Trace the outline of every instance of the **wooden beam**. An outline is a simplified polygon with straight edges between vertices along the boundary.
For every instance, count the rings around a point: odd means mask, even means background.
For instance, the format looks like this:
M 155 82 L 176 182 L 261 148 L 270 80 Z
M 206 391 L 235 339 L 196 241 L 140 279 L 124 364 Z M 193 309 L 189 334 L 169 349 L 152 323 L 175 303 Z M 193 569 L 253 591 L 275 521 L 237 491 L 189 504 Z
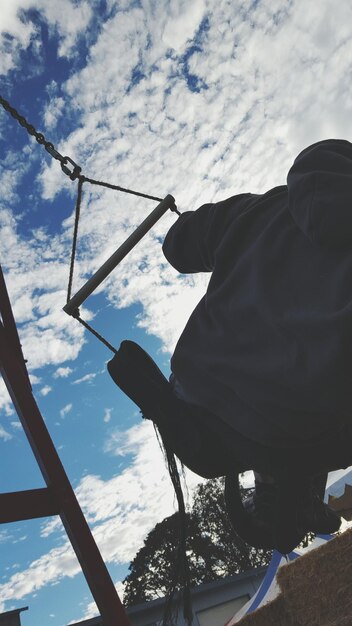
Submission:
M 9 340 L 11 344 L 12 349 L 18 358 L 20 364 L 27 380 L 28 386 L 31 388 L 30 380 L 28 374 L 26 366 L 26 362 L 23 355 L 22 348 L 12 310 L 2 269 L 0 264 L 0 315 Z
M 57 515 L 59 514 L 60 508 L 54 497 L 52 491 L 48 488 L 37 489 L 0 494 L 0 523 L 7 523 Z
M 129 620 L 81 509 L 35 400 L 28 384 L 28 377 L 18 353 L 12 343 L 14 336 L 4 328 L 4 324 L 0 322 L 0 370 L 44 479 L 47 486 L 53 493 L 60 509 L 60 517 L 77 557 L 101 616 L 103 626 L 131 626 Z M 7 296 L 0 286 L 0 303 Z

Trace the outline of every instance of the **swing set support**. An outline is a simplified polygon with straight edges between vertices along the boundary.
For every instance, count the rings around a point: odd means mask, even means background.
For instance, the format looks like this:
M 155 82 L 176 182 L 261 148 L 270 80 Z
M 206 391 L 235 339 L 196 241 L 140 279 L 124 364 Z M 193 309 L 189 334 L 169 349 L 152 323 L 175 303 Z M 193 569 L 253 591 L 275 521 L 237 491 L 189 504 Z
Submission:
M 119 247 L 111 256 L 79 290 L 67 303 L 63 308 L 66 313 L 74 317 L 79 307 L 93 292 L 127 255 L 165 213 L 168 210 L 175 210 L 175 198 L 171 195 L 167 195 L 158 205 L 143 221 Z
M 32 393 L 30 382 L 3 274 L 0 265 L 0 369 L 26 435 L 46 484 L 46 488 L 0 494 L 0 523 L 4 523 L 50 516 L 59 515 L 78 560 L 101 616 L 103 626 L 131 626 L 128 618 L 82 511 Z

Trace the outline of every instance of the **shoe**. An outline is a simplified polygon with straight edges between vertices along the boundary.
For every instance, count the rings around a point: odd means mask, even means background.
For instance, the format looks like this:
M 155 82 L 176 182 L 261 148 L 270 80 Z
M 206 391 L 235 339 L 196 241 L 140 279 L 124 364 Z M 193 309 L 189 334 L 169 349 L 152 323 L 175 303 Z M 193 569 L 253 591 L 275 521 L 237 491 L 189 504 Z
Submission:
M 321 477 L 314 478 L 304 477 L 300 478 L 294 477 L 279 482 L 274 525 L 274 536 L 277 549 L 285 554 L 295 548 L 309 532 L 317 534 L 330 534 L 336 532 L 340 527 L 341 519 L 329 506 L 324 503 L 322 498 L 318 493 L 317 485 Z
M 339 530 L 341 523 L 341 517 L 318 496 L 313 487 L 312 489 L 309 489 L 306 495 L 303 499 L 302 504 L 298 512 L 297 521 L 298 526 L 307 531 L 316 534 L 331 534 L 336 532 Z
M 317 492 L 315 479 L 282 481 L 277 483 L 269 483 L 255 482 L 255 492 L 242 502 L 237 482 L 233 477 L 227 476 L 225 483 L 225 499 L 228 513 L 235 531 L 242 539 L 254 547 L 268 550 L 276 549 L 283 554 L 287 554 L 292 551 L 301 543 L 308 532 L 319 534 L 330 534 L 336 532 L 340 527 L 341 519 L 329 506 L 325 504 Z
M 275 546 L 273 531 L 273 521 L 274 503 L 277 497 L 265 490 L 265 494 L 261 493 L 260 502 L 258 504 L 258 493 L 253 494 L 242 501 L 238 474 L 230 474 L 225 477 L 225 489 L 224 494 L 227 513 L 232 526 L 237 535 L 244 541 L 256 549 L 273 550 Z

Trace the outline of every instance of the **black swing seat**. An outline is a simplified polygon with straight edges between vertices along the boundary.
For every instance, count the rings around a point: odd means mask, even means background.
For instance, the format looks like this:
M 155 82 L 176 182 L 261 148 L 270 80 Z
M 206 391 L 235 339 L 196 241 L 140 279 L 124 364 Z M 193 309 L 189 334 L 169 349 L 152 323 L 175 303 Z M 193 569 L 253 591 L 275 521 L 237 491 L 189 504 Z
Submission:
M 107 367 L 110 375 L 119 388 L 139 407 L 144 418 L 149 419 L 157 426 L 165 446 L 171 451 L 192 471 L 206 478 L 211 478 L 225 474 L 223 468 L 204 451 L 204 439 L 203 435 L 190 418 L 183 419 L 182 427 L 180 427 L 180 420 L 184 415 L 185 403 L 174 395 L 171 385 L 154 361 L 139 345 L 132 341 L 126 340 L 121 343 L 119 349 L 113 358 L 108 362 Z M 192 410 L 187 404 L 188 418 Z
M 170 410 L 173 400 L 173 395 L 170 385 L 168 381 L 151 357 L 136 343 L 132 341 L 126 340 L 122 342 L 118 351 L 113 358 L 108 362 L 107 367 L 110 375 L 119 388 L 139 407 L 145 418 L 153 420 L 158 425 L 165 417 L 165 408 Z
M 230 520 L 237 534 L 245 541 L 256 548 L 271 549 L 277 548 L 281 553 L 286 554 L 295 548 L 303 539 L 307 532 L 326 534 L 336 532 L 340 526 L 341 518 L 323 502 L 327 473 L 325 468 L 319 467 L 316 472 L 302 474 L 295 472 L 293 468 L 278 479 L 274 487 L 265 489 L 263 493 L 257 493 L 243 502 L 240 493 L 238 472 L 227 474 L 225 482 L 225 501 Z M 198 431 L 192 432 L 192 424 L 187 419 L 187 437 L 184 436 L 180 427 L 178 406 L 181 401 L 176 398 L 168 381 L 151 357 L 136 342 L 124 340 L 113 358 L 107 365 L 109 373 L 116 384 L 140 409 L 144 417 L 153 421 L 158 427 L 164 442 L 180 459 L 189 468 L 202 476 L 210 477 L 225 475 L 214 468 L 210 472 L 211 459 L 207 454 L 205 461 L 201 454 L 197 456 L 197 445 Z M 260 468 L 254 467 L 250 468 L 260 472 Z M 299 468 L 300 459 L 296 460 Z

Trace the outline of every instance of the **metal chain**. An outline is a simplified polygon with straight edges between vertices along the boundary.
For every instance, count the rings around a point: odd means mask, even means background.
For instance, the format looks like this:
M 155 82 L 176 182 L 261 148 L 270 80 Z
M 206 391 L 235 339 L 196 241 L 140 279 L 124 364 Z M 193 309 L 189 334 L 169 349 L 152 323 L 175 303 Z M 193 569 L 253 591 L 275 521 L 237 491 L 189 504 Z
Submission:
M 52 143 L 47 141 L 44 135 L 36 130 L 33 125 L 29 124 L 27 120 L 21 115 L 18 112 L 12 105 L 0 95 L 0 103 L 2 106 L 20 125 L 26 129 L 30 136 L 34 136 L 37 142 L 41 145 L 43 145 L 47 152 L 54 158 L 60 162 L 62 171 L 73 181 L 80 176 L 81 169 L 70 157 L 61 155 L 56 149 Z
M 78 178 L 97 186 L 103 186 L 110 189 L 161 202 L 162 198 L 154 196 L 101 181 L 85 177 L 81 173 L 82 168 L 75 163 L 70 157 L 61 155 L 56 149 L 52 143 L 46 140 L 44 135 L 36 130 L 33 125 L 29 124 L 27 120 L 21 115 L 18 112 L 11 104 L 0 95 L 0 103 L 3 107 L 20 125 L 26 129 L 30 136 L 34 136 L 37 142 L 45 147 L 46 151 L 54 158 L 60 162 L 62 171 L 73 181 Z M 170 209 L 180 215 L 180 213 L 175 205 L 174 207 Z

